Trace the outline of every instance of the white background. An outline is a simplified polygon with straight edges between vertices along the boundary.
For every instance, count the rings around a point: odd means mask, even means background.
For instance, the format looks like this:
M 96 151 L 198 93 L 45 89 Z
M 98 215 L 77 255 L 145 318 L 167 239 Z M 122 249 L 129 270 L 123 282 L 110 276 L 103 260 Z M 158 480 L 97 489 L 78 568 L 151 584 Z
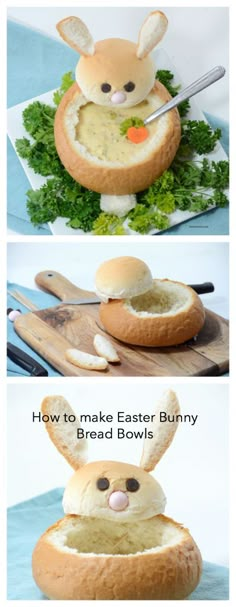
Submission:
M 228 120 L 228 68 L 229 64 L 228 51 L 228 7 L 162 7 L 156 6 L 167 15 L 169 22 L 168 30 L 161 44 L 172 60 L 181 76 L 182 80 L 187 85 L 218 64 L 222 65 L 227 69 L 227 73 L 224 79 L 198 95 L 197 102 L 201 109 L 224 119 Z M 154 7 L 144 8 L 86 7 L 51 8 L 37 8 L 27 7 L 23 8 L 9 7 L 8 12 L 9 17 L 18 20 L 51 36 L 61 40 L 55 26 L 59 20 L 72 14 L 81 17 L 86 23 L 95 41 L 101 39 L 111 37 L 120 37 L 136 41 L 140 27 L 147 15 Z
M 8 244 L 8 280 L 19 283 L 29 288 L 37 288 L 34 282 L 34 278 L 37 273 L 44 270 L 53 270 L 61 273 L 77 286 L 89 290 L 94 290 L 94 281 L 96 270 L 104 260 L 123 255 L 129 255 L 141 258 L 149 265 L 154 278 L 168 278 L 189 284 L 210 281 L 215 285 L 215 292 L 201 297 L 204 305 L 218 314 L 228 318 L 228 245 L 224 243 L 195 243 L 191 242 L 181 243 L 159 241 L 155 239 L 152 243 L 134 242 L 130 243 L 122 238 L 121 242 L 88 241 L 76 244 L 72 243 L 26 243 Z M 16 308 L 20 308 L 17 301 Z
M 77 414 L 96 413 L 100 410 L 107 414 L 115 414 L 118 410 L 133 414 L 138 412 L 152 414 L 162 392 L 170 387 L 175 390 L 178 396 L 182 413 L 187 414 L 200 415 L 195 425 L 191 426 L 187 423 L 180 424 L 172 444 L 153 473 L 160 483 L 167 497 L 166 514 L 187 526 L 200 548 L 204 559 L 215 563 L 227 565 L 228 557 L 228 386 L 205 383 L 200 385 L 198 381 L 193 384 L 159 384 L 156 380 L 116 381 L 113 377 L 111 381 L 86 381 L 79 384 L 70 378 L 70 382 L 56 382 L 48 385 L 22 384 L 8 386 L 8 475 L 8 504 L 12 504 L 21 501 L 59 486 L 64 487 L 71 474 L 71 469 L 50 441 L 43 423 L 32 422 L 32 412 L 39 413 L 42 398 L 50 394 L 60 394 L 66 397 Z M 138 466 L 142 449 L 142 440 L 118 439 L 111 440 L 89 440 L 89 460 L 108 459 L 129 462 Z M 101 425 L 82 424 L 86 430 L 101 430 Z M 140 429 L 146 424 L 126 424 L 126 430 Z M 104 424 L 104 429 L 109 429 L 111 424 Z

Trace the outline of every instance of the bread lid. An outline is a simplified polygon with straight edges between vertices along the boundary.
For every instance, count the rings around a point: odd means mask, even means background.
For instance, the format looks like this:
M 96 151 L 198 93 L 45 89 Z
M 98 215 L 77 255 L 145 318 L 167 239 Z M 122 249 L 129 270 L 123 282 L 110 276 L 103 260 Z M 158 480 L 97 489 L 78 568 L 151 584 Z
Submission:
M 149 268 L 144 261 L 134 257 L 128 256 L 123 256 L 108 260 L 101 264 L 96 273 L 95 282 L 96 293 L 105 304 L 110 299 L 124 299 L 137 296 L 147 292 L 152 288 L 153 280 L 152 275 Z

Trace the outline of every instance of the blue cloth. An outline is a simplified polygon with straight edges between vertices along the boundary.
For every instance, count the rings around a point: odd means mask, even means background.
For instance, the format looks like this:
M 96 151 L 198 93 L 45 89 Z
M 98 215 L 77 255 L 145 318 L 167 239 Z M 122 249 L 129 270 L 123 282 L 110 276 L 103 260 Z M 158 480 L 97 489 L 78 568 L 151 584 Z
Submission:
M 60 85 L 62 75 L 66 72 L 74 69 L 79 55 L 68 46 L 31 29 L 9 20 L 8 27 L 8 103 L 9 107 L 46 92 Z M 14 150 L 10 142 L 8 142 L 8 227 L 13 230 L 22 234 L 39 235 L 51 234 L 50 228 L 46 225 L 35 228 L 31 223 L 26 208 L 26 193 L 31 187 Z M 228 209 L 218 208 L 201 215 L 166 231 L 165 234 L 180 235 L 219 234 L 223 235 L 229 233 L 228 216 Z M 220 127 L 223 133 L 222 144 L 228 155 L 228 124 L 216 118 L 206 114 L 207 119 L 214 128 Z
M 60 302 L 57 298 L 52 295 L 39 291 L 33 290 L 17 284 L 8 282 L 7 285 L 7 290 L 11 291 L 16 290 L 26 297 L 40 309 L 51 307 L 59 304 Z M 54 369 L 21 339 L 14 330 L 14 325 L 7 317 L 7 340 L 15 345 L 31 356 L 40 363 L 43 367 L 47 369 L 49 376 L 61 376 L 61 374 Z M 17 365 L 8 358 L 7 359 L 7 375 L 15 377 L 25 376 L 28 377 L 29 373 Z M 18 309 L 23 313 L 29 312 L 29 310 L 8 294 L 7 297 L 7 308 Z
M 37 541 L 41 535 L 45 530 L 59 519 L 63 517 L 63 513 L 61 504 L 63 492 L 63 489 L 56 489 L 21 503 L 8 509 L 8 600 L 41 600 L 45 598 L 35 584 L 31 572 L 31 558 L 32 552 Z M 191 600 L 228 600 L 228 569 L 208 562 L 204 562 L 203 567 L 203 571 L 200 583 L 196 589 L 189 598 Z
M 66 45 L 34 30 L 9 20 L 8 25 L 8 108 L 60 86 L 62 75 L 74 68 L 78 59 L 78 53 Z M 13 230 L 22 234 L 39 235 L 46 235 L 51 234 L 51 229 L 46 225 L 35 228 L 31 223 L 26 208 L 26 193 L 31 187 L 17 156 L 9 140 L 7 150 L 8 158 L 8 227 Z
M 45 530 L 64 515 L 61 504 L 63 491 L 62 489 L 56 489 L 52 491 L 16 505 L 8 509 L 8 515 L 7 519 L 8 529 L 8 541 L 7 545 L 8 563 L 8 600 L 39 600 L 44 598 L 34 582 L 31 571 L 31 558 L 33 549 L 38 539 Z

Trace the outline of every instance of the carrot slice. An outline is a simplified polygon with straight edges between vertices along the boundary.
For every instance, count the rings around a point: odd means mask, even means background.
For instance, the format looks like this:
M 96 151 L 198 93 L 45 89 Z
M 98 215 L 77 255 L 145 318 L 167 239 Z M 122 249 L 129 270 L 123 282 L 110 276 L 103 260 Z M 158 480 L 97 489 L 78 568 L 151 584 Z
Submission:
M 148 129 L 144 126 L 138 127 L 131 126 L 133 127 L 129 127 L 127 131 L 127 138 L 134 143 L 140 143 L 144 141 L 149 135 Z

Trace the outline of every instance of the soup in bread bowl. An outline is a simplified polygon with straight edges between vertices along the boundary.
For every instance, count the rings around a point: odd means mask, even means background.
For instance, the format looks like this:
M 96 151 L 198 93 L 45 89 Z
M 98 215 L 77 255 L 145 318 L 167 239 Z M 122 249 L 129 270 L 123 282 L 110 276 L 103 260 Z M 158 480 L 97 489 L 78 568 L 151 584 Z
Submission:
M 105 106 L 98 106 L 91 102 L 87 102 L 77 84 L 73 85 L 64 96 L 57 111 L 55 121 L 55 142 L 59 156 L 63 164 L 72 177 L 86 187 L 101 193 L 115 195 L 122 195 L 135 193 L 149 187 L 170 165 L 176 154 L 180 141 L 181 132 L 179 115 L 176 108 L 148 126 L 149 135 L 146 140 L 139 144 L 135 144 L 120 133 L 120 125 L 122 121 L 135 115 L 143 119 L 171 98 L 162 83 L 156 82 L 154 89 L 150 92 L 146 99 L 134 108 L 112 108 Z

